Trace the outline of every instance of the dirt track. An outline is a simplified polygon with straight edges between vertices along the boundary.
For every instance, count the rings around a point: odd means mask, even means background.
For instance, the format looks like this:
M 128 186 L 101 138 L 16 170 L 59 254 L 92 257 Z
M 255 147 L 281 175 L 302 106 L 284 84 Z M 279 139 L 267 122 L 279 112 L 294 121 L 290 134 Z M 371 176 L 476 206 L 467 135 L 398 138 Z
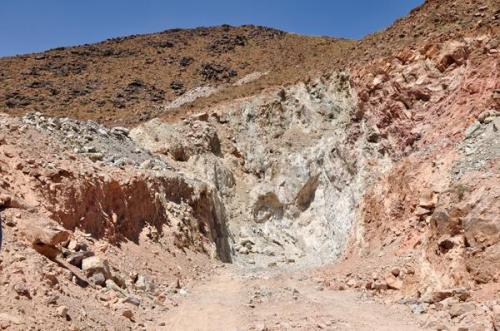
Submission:
M 208 279 L 191 289 L 177 307 L 168 312 L 165 322 L 170 330 L 293 330 L 422 330 L 408 308 L 401 305 L 385 305 L 361 294 L 349 291 L 335 291 L 324 289 L 310 278 L 301 273 L 259 274 L 244 274 L 234 267 L 225 267 Z

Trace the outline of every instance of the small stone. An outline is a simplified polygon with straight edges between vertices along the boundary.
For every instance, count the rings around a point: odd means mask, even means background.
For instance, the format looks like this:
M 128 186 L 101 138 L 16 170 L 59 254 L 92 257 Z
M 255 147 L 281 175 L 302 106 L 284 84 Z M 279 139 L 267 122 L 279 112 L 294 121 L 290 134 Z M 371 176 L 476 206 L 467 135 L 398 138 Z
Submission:
M 107 289 L 115 291 L 125 296 L 127 295 L 125 291 L 121 288 L 111 279 L 107 279 L 106 281 L 105 279 L 105 285 Z
M 58 295 L 51 295 L 51 297 L 50 295 L 46 301 L 47 304 L 49 305 L 53 305 L 57 304 L 57 299 L 58 301 L 59 297 Z
M 72 251 L 77 251 L 76 247 L 77 247 L 78 244 L 76 240 L 70 240 L 67 246 L 68 249 Z
M 240 247 L 238 251 L 239 251 L 240 254 L 248 255 L 249 253 L 249 249 L 246 247 Z
M 94 161 L 94 162 L 103 160 L 104 156 L 102 153 L 87 153 L 88 158 L 93 161 Z
M 479 115 L 477 119 L 480 123 L 484 123 L 485 119 L 489 117 L 490 117 L 490 112 L 491 111 L 487 110 L 485 111 Z
M 13 288 L 16 293 L 21 296 L 28 297 L 26 298 L 31 298 L 31 296 L 29 290 L 26 285 L 27 284 L 21 283 L 16 283 Z
M 118 274 L 113 274 L 111 279 L 121 288 L 126 288 L 126 283 L 125 278 Z
M 68 307 L 64 306 L 59 306 L 56 310 L 57 316 L 64 318 L 67 318 L 68 316 Z
M 97 151 L 97 149 L 93 146 L 84 146 L 82 149 L 83 152 L 86 153 L 96 153 Z
M 424 296 L 423 299 L 425 302 L 434 303 L 440 302 L 446 299 L 454 296 L 463 301 L 467 300 L 470 296 L 470 292 L 465 289 L 461 288 L 456 288 L 454 289 L 436 290 L 431 292 L 427 295 Z
M 129 309 L 124 309 L 121 313 L 121 315 L 130 320 L 133 321 L 134 316 L 133 312 Z
M 389 288 L 395 290 L 401 290 L 403 286 L 403 281 L 395 277 L 391 274 L 391 275 L 385 278 L 386 283 L 388 287 Z
M 82 261 L 86 258 L 90 257 L 94 255 L 94 253 L 89 251 L 81 251 L 70 255 L 66 260 L 69 263 L 80 268 L 82 267 Z
M 208 114 L 205 112 L 201 112 L 203 113 L 198 113 L 192 116 L 193 119 L 195 120 L 204 121 L 208 121 Z
M 146 160 L 140 164 L 140 169 L 152 169 L 154 164 L 153 163 L 151 159 L 147 159 L 149 160 Z
M 434 209 L 438 201 L 438 196 L 432 192 L 425 192 L 421 197 L 419 201 L 419 206 L 424 208 L 425 209 Z
M 431 214 L 431 210 L 424 208 L 420 206 L 418 206 L 415 211 L 414 214 L 417 216 L 422 216 Z
M 450 308 L 449 313 L 452 318 L 460 316 L 468 312 L 472 311 L 476 308 L 474 304 L 469 302 L 465 302 L 467 303 L 461 303 L 453 304 Z
M 67 247 L 70 250 L 75 252 L 80 251 L 86 251 L 88 248 L 86 244 L 78 242 L 79 241 L 74 240 L 70 240 Z
M 424 305 L 420 303 L 414 303 L 416 304 L 412 304 L 409 306 L 411 310 L 414 314 L 422 314 L 426 312 L 426 309 Z
M 96 272 L 90 276 L 89 279 L 93 284 L 101 286 L 105 286 L 106 284 L 106 279 L 102 272 Z
M 141 302 L 139 298 L 135 297 L 136 296 L 128 295 L 123 301 L 124 303 L 128 303 L 136 306 L 140 306 Z
M 492 116 L 485 118 L 484 120 L 484 124 L 489 124 L 493 122 L 494 122 L 495 118 L 496 117 L 490 117 Z
M 395 275 L 393 276 L 398 277 L 400 274 L 400 269 L 398 268 L 393 268 L 391 271 L 392 275 Z

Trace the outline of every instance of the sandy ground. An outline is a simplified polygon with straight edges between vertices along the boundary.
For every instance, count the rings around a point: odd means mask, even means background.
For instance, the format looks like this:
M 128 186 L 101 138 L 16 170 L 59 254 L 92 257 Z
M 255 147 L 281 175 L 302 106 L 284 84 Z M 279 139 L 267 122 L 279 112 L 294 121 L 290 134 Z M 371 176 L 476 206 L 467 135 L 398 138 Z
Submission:
M 302 273 L 254 274 L 245 274 L 235 266 L 224 266 L 212 276 L 190 289 L 178 305 L 168 312 L 165 317 L 165 329 L 175 330 L 324 330 L 421 330 L 417 321 L 408 308 L 401 305 L 387 305 L 379 303 L 359 292 L 329 290 L 324 288 Z

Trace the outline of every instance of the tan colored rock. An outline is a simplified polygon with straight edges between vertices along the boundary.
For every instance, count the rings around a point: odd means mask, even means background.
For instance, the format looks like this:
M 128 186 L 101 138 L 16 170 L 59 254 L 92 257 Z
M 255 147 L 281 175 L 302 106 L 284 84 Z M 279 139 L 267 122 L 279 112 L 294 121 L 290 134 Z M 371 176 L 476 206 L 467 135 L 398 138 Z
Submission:
M 388 275 L 385 279 L 386 285 L 387 283 L 388 288 L 395 290 L 401 290 L 403 287 L 403 281 L 400 279 L 391 274 L 392 275 Z
M 388 288 L 388 284 L 386 282 L 380 281 L 379 281 L 372 283 L 371 289 L 372 288 L 374 290 L 379 290 L 377 291 L 383 290 L 387 290 Z
M 21 282 L 20 283 L 16 283 L 13 287 L 14 290 L 18 295 L 23 296 L 29 298 L 31 298 L 30 290 L 29 289 L 25 283 Z
M 132 311 L 133 310 L 128 309 L 124 309 L 121 311 L 121 315 L 126 318 L 132 321 L 134 320 L 134 315 Z
M 191 117 L 195 120 L 202 121 L 207 121 L 208 119 L 208 114 L 206 112 L 202 112 L 200 113 L 195 114 Z
M 414 214 L 417 216 L 423 216 L 431 214 L 431 211 L 429 209 L 418 206 L 415 211 Z
M 59 306 L 56 310 L 56 312 L 58 316 L 63 318 L 67 318 L 68 314 L 68 307 L 64 306 Z
M 94 255 L 94 253 L 89 251 L 81 251 L 74 253 L 67 257 L 66 260 L 70 264 L 75 266 L 81 268 L 82 264 L 82 261 L 86 258 L 90 257 Z
M 71 233 L 55 222 L 43 216 L 34 214 L 23 213 L 22 217 L 18 220 L 18 224 L 22 232 L 29 241 L 34 244 L 40 243 L 51 246 L 55 246 L 69 239 Z
M 427 209 L 434 209 L 438 201 L 438 195 L 430 191 L 429 192 L 425 192 L 421 197 L 419 201 L 419 206 L 424 208 Z
M 93 256 L 83 259 L 82 264 L 82 270 L 89 276 L 95 273 L 99 272 L 103 274 L 106 279 L 110 278 L 111 276 L 109 265 L 107 261 L 97 256 Z
M 121 288 L 111 279 L 107 279 L 105 282 L 106 288 L 114 291 L 118 293 L 123 296 L 127 296 L 127 295 L 126 291 Z
M 453 289 L 446 289 L 438 290 L 440 289 L 434 290 L 429 292 L 422 298 L 424 302 L 435 303 L 441 302 L 445 299 L 452 297 L 455 297 L 462 301 L 467 300 L 470 296 L 469 290 L 462 288 L 455 288 Z
M 394 268 L 391 270 L 391 274 L 395 276 L 393 277 L 397 277 L 399 276 L 401 272 L 399 268 Z
M 146 276 L 140 275 L 139 275 L 135 283 L 135 286 L 137 289 L 149 292 L 153 292 L 155 288 L 155 286 L 153 280 Z
M 464 303 L 458 303 L 451 305 L 450 309 L 449 311 L 452 318 L 460 316 L 469 312 L 475 310 L 476 306 L 472 303 L 466 302 Z

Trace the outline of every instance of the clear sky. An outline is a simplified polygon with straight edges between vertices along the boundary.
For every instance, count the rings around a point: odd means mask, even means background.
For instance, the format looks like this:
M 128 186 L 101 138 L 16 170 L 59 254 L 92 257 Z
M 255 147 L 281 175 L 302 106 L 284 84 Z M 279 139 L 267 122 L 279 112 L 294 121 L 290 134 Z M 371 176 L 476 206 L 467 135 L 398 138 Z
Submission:
M 325 35 L 350 38 L 359 38 L 369 33 L 383 29 L 418 5 L 422 4 L 425 0 L 0 0 L 0 56 L 12 55 L 40 51 L 55 47 L 97 42 L 112 37 L 161 31 L 170 28 L 181 28 L 227 24 L 235 25 L 250 24 L 270 26 L 290 32 L 312 35 Z

